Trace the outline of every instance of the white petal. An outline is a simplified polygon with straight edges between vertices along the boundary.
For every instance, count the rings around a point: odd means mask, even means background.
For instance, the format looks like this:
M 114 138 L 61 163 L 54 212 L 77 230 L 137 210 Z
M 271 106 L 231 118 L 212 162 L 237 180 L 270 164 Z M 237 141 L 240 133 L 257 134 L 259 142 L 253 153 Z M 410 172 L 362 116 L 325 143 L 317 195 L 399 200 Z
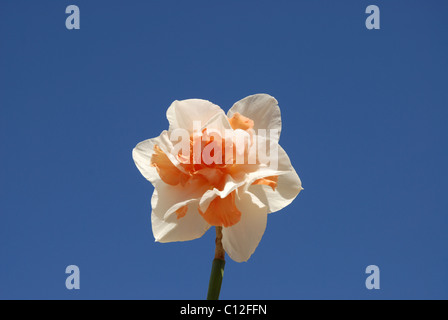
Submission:
M 207 231 L 210 226 L 198 212 L 199 198 L 204 191 L 197 187 L 193 186 L 188 187 L 172 186 L 161 181 L 156 184 L 151 201 L 152 209 L 151 219 L 152 223 L 152 228 L 155 239 L 160 242 L 186 241 L 195 239 L 200 237 Z M 178 219 L 175 211 L 185 205 L 188 205 L 188 210 L 184 217 Z
M 265 231 L 267 222 L 267 208 L 257 201 L 247 192 L 237 192 L 236 205 L 241 212 L 241 220 L 231 227 L 223 228 L 223 238 L 222 240 L 223 246 L 226 252 L 234 261 L 239 262 L 247 261 L 253 253 L 258 245 Z
M 203 126 L 202 129 L 206 128 L 209 130 L 213 129 L 214 131 L 218 132 L 221 136 L 223 139 L 225 136 L 225 130 L 232 130 L 228 119 L 227 116 L 222 109 L 219 110 L 222 112 L 218 112 L 205 122 L 202 122 Z
M 266 177 L 271 176 L 281 175 L 294 170 L 287 154 L 283 148 L 276 142 L 275 142 L 277 149 L 277 154 L 272 156 L 276 156 L 277 160 L 273 163 L 269 163 L 268 165 L 260 164 L 256 165 L 246 166 L 250 171 L 246 175 L 245 179 L 248 186 L 252 184 L 255 180 Z M 271 140 L 267 140 L 269 144 Z M 257 139 L 262 137 L 257 136 Z
M 230 118 L 237 112 L 246 117 L 254 121 L 254 129 L 256 133 L 259 129 L 278 129 L 278 137 L 280 136 L 281 128 L 281 115 L 277 100 L 273 97 L 267 94 L 256 94 L 247 97 L 235 103 L 226 115 Z
M 264 185 L 250 185 L 247 190 L 255 195 L 262 203 L 266 204 L 268 208 L 268 212 L 275 212 L 281 210 L 292 202 L 302 189 L 300 179 L 294 169 L 291 171 L 279 175 L 277 185 L 275 192 L 270 186 Z
M 258 197 L 258 199 L 268 207 L 268 212 L 274 212 L 280 210 L 291 203 L 303 188 L 302 187 L 300 179 L 293 167 L 287 154 L 282 147 L 278 144 L 278 165 L 276 168 L 264 167 L 260 167 L 257 171 L 247 174 L 245 189 Z M 278 176 L 277 186 L 274 191 L 270 186 L 264 185 L 252 185 L 253 181 L 269 176 Z
M 132 153 L 133 159 L 137 167 L 143 176 L 148 180 L 154 185 L 160 178 L 155 167 L 151 166 L 151 158 L 154 153 L 154 146 L 157 145 L 166 153 L 172 162 L 174 158 L 169 152 L 172 148 L 172 144 L 168 137 L 168 131 L 163 131 L 159 137 L 154 138 L 143 141 L 137 144 Z
M 189 99 L 180 101 L 177 100 L 172 103 L 168 109 L 166 115 L 170 124 L 169 129 L 171 131 L 180 128 L 188 130 L 191 133 L 193 133 L 193 121 L 200 121 L 202 127 L 211 120 L 211 119 L 219 114 L 225 115 L 223 110 L 218 106 L 206 100 L 196 99 Z

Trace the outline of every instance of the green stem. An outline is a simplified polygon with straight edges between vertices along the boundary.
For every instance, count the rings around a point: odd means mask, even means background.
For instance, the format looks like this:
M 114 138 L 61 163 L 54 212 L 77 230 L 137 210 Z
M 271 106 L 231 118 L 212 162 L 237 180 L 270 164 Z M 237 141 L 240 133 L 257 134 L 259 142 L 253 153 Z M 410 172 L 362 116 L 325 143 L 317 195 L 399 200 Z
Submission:
M 212 263 L 212 269 L 210 277 L 208 292 L 207 296 L 207 300 L 218 300 L 220 292 L 224 270 L 225 261 L 220 259 L 214 259 Z
M 210 276 L 208 292 L 207 296 L 207 300 L 218 300 L 220 292 L 224 271 L 225 261 L 225 252 L 222 246 L 221 240 L 222 238 L 222 227 L 216 227 L 216 236 L 215 245 L 216 243 L 215 252 L 215 257 L 212 263 L 211 275 Z

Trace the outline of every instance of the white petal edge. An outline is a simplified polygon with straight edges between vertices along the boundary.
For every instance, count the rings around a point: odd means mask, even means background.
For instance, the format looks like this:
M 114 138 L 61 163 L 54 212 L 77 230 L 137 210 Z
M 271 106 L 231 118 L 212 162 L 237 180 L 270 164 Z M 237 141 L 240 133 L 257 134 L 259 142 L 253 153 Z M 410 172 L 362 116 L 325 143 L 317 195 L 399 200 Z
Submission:
M 265 231 L 267 223 L 267 208 L 260 203 L 248 192 L 242 192 L 240 188 L 235 201 L 237 207 L 242 213 L 240 221 L 233 226 L 222 229 L 223 237 L 222 241 L 224 249 L 231 259 L 237 262 L 243 262 L 248 260 L 255 251 Z
M 228 112 L 227 115 L 230 118 L 237 112 L 246 117 L 254 121 L 254 129 L 257 133 L 259 129 L 268 129 L 266 130 L 274 129 L 278 130 L 278 137 L 279 139 L 282 127 L 280 107 L 279 109 L 278 102 L 274 97 L 267 94 L 254 94 L 256 95 L 251 95 L 235 103 Z
M 152 211 L 151 215 L 152 229 L 155 241 L 160 242 L 188 241 L 199 238 L 208 230 L 210 226 L 198 212 L 198 208 L 199 202 L 198 197 L 204 192 L 195 188 L 189 188 L 185 190 L 181 187 L 168 185 L 163 182 L 158 182 L 155 188 L 151 201 Z M 177 219 L 175 211 L 184 205 L 188 205 L 188 210 L 184 217 Z
M 250 185 L 247 190 L 253 194 L 263 203 L 267 206 L 269 213 L 275 212 L 280 210 L 289 205 L 297 196 L 303 188 L 302 188 L 300 179 L 294 169 L 291 171 L 278 175 L 277 187 L 273 190 L 270 186 L 264 185 Z
M 180 128 L 188 130 L 191 133 L 193 133 L 193 121 L 200 121 L 202 127 L 221 112 L 225 116 L 224 111 L 218 106 L 209 101 L 200 99 L 188 99 L 186 100 L 176 100 L 171 104 L 166 113 L 167 118 L 169 122 L 169 131 Z
M 154 153 L 154 146 L 157 145 L 168 155 L 173 163 L 172 155 L 167 151 L 172 150 L 172 144 L 168 137 L 168 131 L 163 131 L 158 137 L 150 139 L 145 140 L 137 144 L 137 146 L 133 149 L 132 154 L 133 159 L 137 167 L 143 176 L 154 185 L 160 178 L 155 167 L 151 166 L 151 158 Z
M 270 144 L 272 143 L 276 145 L 277 151 L 277 158 L 276 162 L 272 160 L 271 155 L 269 164 L 258 164 L 257 166 L 247 167 L 252 169 L 253 171 L 247 173 L 246 177 L 246 181 L 248 185 L 252 184 L 255 180 L 269 176 L 280 175 L 290 171 L 294 170 L 288 155 L 284 149 L 276 142 L 272 142 L 272 140 L 267 139 L 266 142 Z M 257 139 L 263 139 L 263 138 L 257 135 Z

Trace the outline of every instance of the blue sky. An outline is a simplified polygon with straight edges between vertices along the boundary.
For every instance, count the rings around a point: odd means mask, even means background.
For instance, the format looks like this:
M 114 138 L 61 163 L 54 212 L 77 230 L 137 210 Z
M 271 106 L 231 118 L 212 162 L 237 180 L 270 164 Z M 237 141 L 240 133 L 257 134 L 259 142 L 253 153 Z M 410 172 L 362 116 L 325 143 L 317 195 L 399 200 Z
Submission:
M 150 198 L 154 187 L 141 176 L 133 162 L 130 151 L 138 142 L 157 136 L 169 126 L 164 114 L 171 101 L 192 98 L 208 99 L 226 110 L 235 102 L 253 93 L 269 93 L 279 101 L 284 123 L 280 143 L 288 153 L 305 189 L 290 206 L 269 216 L 267 229 L 254 255 L 245 264 L 227 260 L 221 295 L 221 299 L 448 299 L 448 227 L 447 168 L 448 70 L 447 3 L 439 1 L 174 1 L 0 1 L 0 285 L 0 299 L 205 299 L 214 248 L 214 230 L 195 241 L 165 244 L 155 243 L 150 224 Z M 78 31 L 65 29 L 65 8 L 72 3 L 80 6 L 81 27 Z M 65 266 L 76 264 L 81 271 L 81 290 L 65 289 Z M 367 30 L 365 8 L 372 3 L 380 8 L 381 30 Z M 380 268 L 381 290 L 367 290 L 365 268 L 372 263 Z

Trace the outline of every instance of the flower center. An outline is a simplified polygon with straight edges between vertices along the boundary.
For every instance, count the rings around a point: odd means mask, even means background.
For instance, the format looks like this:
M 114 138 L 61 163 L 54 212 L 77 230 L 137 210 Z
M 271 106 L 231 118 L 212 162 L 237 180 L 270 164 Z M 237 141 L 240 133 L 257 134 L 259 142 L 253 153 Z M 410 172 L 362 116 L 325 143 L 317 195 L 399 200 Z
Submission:
M 230 176 L 235 179 L 241 179 L 245 174 L 245 167 L 235 162 L 235 156 L 230 163 L 226 157 L 226 147 L 230 149 L 233 157 L 235 155 L 237 146 L 231 141 L 226 141 L 226 139 L 212 134 L 211 130 L 203 129 L 201 135 L 192 134 L 190 137 L 190 154 L 187 158 L 179 151 L 177 158 L 179 161 L 179 167 L 175 166 L 162 149 L 157 145 L 154 146 L 154 153 L 151 158 L 151 165 L 155 167 L 162 181 L 170 185 L 178 185 L 185 186 L 189 182 L 194 182 L 198 185 L 210 190 L 214 188 L 223 191 L 227 177 Z M 236 192 L 234 191 L 224 198 L 217 196 L 203 213 L 198 207 L 199 212 L 202 216 L 210 225 L 228 227 L 233 225 L 240 221 L 241 213 L 235 203 Z M 238 113 L 236 113 L 228 120 L 233 130 L 241 129 L 246 131 L 252 129 L 254 125 L 254 121 Z M 272 176 L 256 180 L 253 184 L 269 185 L 274 191 L 277 185 L 278 176 Z M 176 211 L 177 219 L 184 217 L 189 209 L 185 206 Z M 198 156 L 196 151 L 200 151 Z

